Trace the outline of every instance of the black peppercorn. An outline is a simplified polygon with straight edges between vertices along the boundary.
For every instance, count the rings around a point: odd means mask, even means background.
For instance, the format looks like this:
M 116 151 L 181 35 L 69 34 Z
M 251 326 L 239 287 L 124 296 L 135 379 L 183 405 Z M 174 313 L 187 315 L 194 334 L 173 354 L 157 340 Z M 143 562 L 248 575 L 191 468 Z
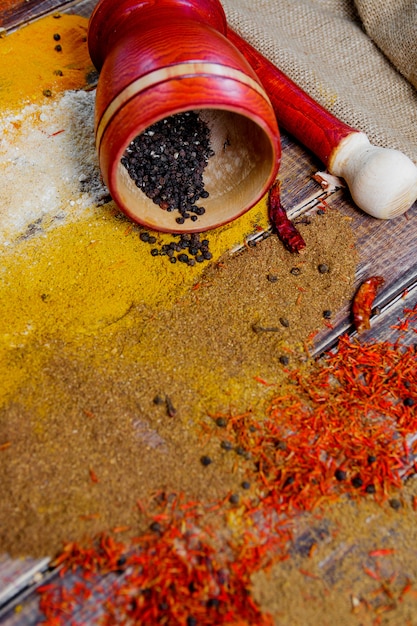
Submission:
M 401 507 L 401 501 L 395 498 L 389 500 L 389 505 L 395 510 L 399 510 Z
M 337 469 L 334 474 L 337 481 L 344 481 L 347 477 L 347 472 L 341 469 Z
M 209 159 L 214 153 L 210 146 L 210 129 L 195 111 L 186 111 L 166 118 L 149 127 L 131 142 L 120 161 L 138 188 L 164 211 L 178 211 L 177 224 L 184 224 L 186 219 L 197 220 L 198 216 L 204 214 L 205 208 L 195 204 L 200 198 L 204 199 L 209 197 L 209 192 L 204 189 L 203 173 Z

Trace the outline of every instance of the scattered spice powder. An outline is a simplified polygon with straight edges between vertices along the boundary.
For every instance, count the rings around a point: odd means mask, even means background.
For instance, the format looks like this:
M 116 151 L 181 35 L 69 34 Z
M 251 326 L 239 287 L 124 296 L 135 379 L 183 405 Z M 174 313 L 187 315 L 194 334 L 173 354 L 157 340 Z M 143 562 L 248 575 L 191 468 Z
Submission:
M 228 454 L 240 456 L 239 449 L 248 451 L 246 489 L 249 494 L 239 499 L 233 494 L 212 507 L 159 493 L 160 512 L 150 516 L 152 533 L 144 533 L 127 546 L 107 536 L 99 536 L 92 547 L 69 543 L 54 563 L 77 572 L 81 579 L 70 591 L 61 582 L 41 589 L 41 607 L 47 617 L 61 623 L 61 614 L 79 610 L 92 593 L 85 581 L 97 583 L 94 577 L 117 571 L 122 577 L 113 582 L 106 595 L 104 624 L 129 619 L 157 621 L 170 618 L 175 623 L 185 623 L 189 616 L 201 624 L 223 623 L 272 624 L 269 614 L 260 610 L 260 606 L 280 617 L 287 608 L 273 592 L 285 571 L 293 578 L 297 570 L 284 559 L 290 554 L 310 559 L 322 541 L 331 536 L 328 517 L 343 525 L 343 518 L 332 516 L 330 505 L 348 506 L 341 496 L 349 494 L 351 506 L 360 497 L 385 505 L 400 488 L 404 477 L 414 475 L 415 449 L 409 438 L 416 435 L 417 417 L 401 399 L 410 396 L 410 382 L 416 379 L 417 365 L 413 347 L 402 347 L 399 343 L 361 344 L 343 337 L 337 351 L 327 356 L 304 373 L 293 372 L 285 396 L 272 391 L 272 399 L 263 419 L 254 419 L 252 410 L 241 414 L 211 414 L 212 434 L 230 442 Z M 412 584 L 405 574 L 396 572 L 390 579 L 390 588 L 383 586 L 388 577 L 379 569 L 380 560 L 396 553 L 391 548 L 368 543 L 368 560 L 372 559 L 371 568 L 364 562 L 364 573 L 382 585 L 377 595 L 371 591 L 363 606 L 377 614 L 382 606 L 395 611 L 398 602 L 410 591 Z M 321 581 L 323 575 L 316 560 L 299 567 L 299 576 Z M 219 528 L 219 516 L 222 511 L 227 521 L 226 530 Z M 417 321 L 417 306 L 406 314 L 409 320 Z M 259 605 L 249 596 L 251 578 L 255 584 L 254 593 Z M 332 570 L 325 569 L 327 585 L 331 583 Z M 265 579 L 267 568 L 274 572 L 272 580 Z M 361 476 L 360 488 L 349 479 Z M 365 490 L 368 484 L 375 485 L 375 494 Z M 217 512 L 217 521 L 210 520 L 210 510 Z M 290 521 L 299 519 L 296 534 Z M 335 472 L 343 467 L 344 473 L 337 478 Z M 326 518 L 316 512 L 326 510 Z M 416 496 L 410 499 L 412 508 Z
M 293 258 L 274 235 L 232 257 L 211 264 L 203 273 L 182 264 L 174 268 L 161 257 L 152 258 L 137 226 L 125 234 L 128 222 L 103 209 L 102 217 L 59 226 L 40 237 L 25 238 L 3 259 L 5 274 L 1 289 L 3 336 L 0 354 L 4 364 L 3 399 L 0 421 L 0 440 L 13 443 L 0 457 L 11 483 L 1 512 L 9 519 L 0 536 L 2 548 L 13 554 L 54 554 L 63 539 L 75 539 L 124 524 L 136 529 L 141 520 L 134 503 L 162 485 L 171 490 L 179 489 L 189 496 L 216 500 L 239 490 L 242 469 L 232 472 L 234 460 L 225 456 L 215 441 L 199 434 L 208 411 L 261 409 L 269 389 L 259 379 L 278 383 L 288 369 L 306 359 L 303 342 L 310 332 L 322 326 L 322 310 L 328 306 L 337 310 L 352 293 L 354 268 L 349 225 L 337 212 L 330 211 L 303 227 L 308 246 L 301 276 L 290 274 Z M 173 418 L 166 415 L 166 406 L 153 403 L 156 395 L 169 396 L 176 413 Z M 278 333 L 254 333 L 255 322 L 280 328 Z M 316 267 L 324 260 L 333 271 L 321 276 Z M 204 468 L 198 459 L 207 454 L 214 462 Z M 93 484 L 88 473 L 91 466 L 100 481 Z M 218 249 L 217 233 L 209 233 L 214 249 Z M 279 281 L 272 284 L 267 277 L 273 270 Z M 299 287 L 304 289 L 302 306 L 298 303 Z M 290 326 L 281 326 L 280 317 L 288 318 Z M 289 358 L 289 365 L 281 365 L 281 356 Z M 13 329 L 6 321 L 14 318 Z
M 17 111 L 24 105 L 43 102 L 45 98 L 44 91 L 49 90 L 53 95 L 64 90 L 77 89 L 84 87 L 94 72 L 94 68 L 89 57 L 86 40 L 88 19 L 72 15 L 62 15 L 59 21 L 59 31 L 62 50 L 58 53 L 54 50 L 56 43 L 53 36 L 57 28 L 57 21 L 51 16 L 43 18 L 0 39 L 0 111 L 11 110 Z
M 272 616 L 275 624 L 282 626 L 302 626 L 307 623 L 312 626 L 355 626 L 359 624 L 366 626 L 385 626 L 412 625 L 416 614 L 417 594 L 416 584 L 417 576 L 415 549 L 417 538 L 417 528 L 412 503 L 416 496 L 417 482 L 415 477 L 406 482 L 401 491 L 402 512 L 395 512 L 387 503 L 381 506 L 372 498 L 351 499 L 346 497 L 325 507 L 324 515 L 319 515 L 315 512 L 298 519 L 297 530 L 291 545 L 291 558 L 276 564 L 268 570 L 260 570 L 253 574 L 251 590 L 254 599 L 261 609 Z
M 300 261 L 272 236 L 230 258 L 223 254 L 267 221 L 265 201 L 234 224 L 209 234 L 213 259 L 208 269 L 184 266 L 175 269 L 150 255 L 148 244 L 140 240 L 141 229 L 121 216 L 112 204 L 51 224 L 37 217 L 23 230 L 10 228 L 2 256 L 3 270 L 1 291 L 3 329 L 0 356 L 5 374 L 0 419 L 0 470 L 8 483 L 0 514 L 0 548 L 12 554 L 54 555 L 65 540 L 71 541 L 54 562 L 82 577 L 73 583 L 66 577 L 41 590 L 41 608 L 50 624 L 68 623 L 69 616 L 91 600 L 96 608 L 97 587 L 110 583 L 104 608 L 107 622 L 159 620 L 185 624 L 226 623 L 264 626 L 272 623 L 257 585 L 253 600 L 249 581 L 286 557 L 294 544 L 293 521 L 300 513 L 313 516 L 342 497 L 374 503 L 397 502 L 401 479 L 414 473 L 416 351 L 397 344 L 363 344 L 342 338 L 338 351 L 317 364 L 307 361 L 305 340 L 323 324 L 323 311 L 337 311 L 352 295 L 355 262 L 350 225 L 331 209 L 299 224 L 306 248 Z M 386 585 L 366 601 L 377 610 L 409 598 L 412 582 L 392 579 L 392 591 Z M 44 67 L 49 63 L 57 26 L 49 17 L 19 32 L 48 46 Z M 55 88 L 41 79 L 35 87 L 19 72 L 15 75 L 27 89 L 5 104 L 11 108 Z M 70 69 L 62 65 L 69 42 L 61 19 L 59 29 L 61 51 L 51 55 L 62 63 L 50 70 L 57 82 Z M 416 321 L 416 307 L 397 326 L 405 334 Z M 298 574 L 315 582 L 319 574 L 306 566 Z M 58 125 L 48 134 L 60 142 L 67 129 Z M 9 53 L 3 44 L 18 41 L 12 34 L 1 41 L 0 53 Z M 380 575 L 377 567 L 367 567 L 372 582 Z M 390 557 L 383 546 L 370 559 Z M 254 328 L 275 328 L 274 332 L 254 332 Z M 270 611 L 282 618 L 281 605 Z M 155 235 L 162 247 L 165 236 Z M 324 526 L 317 537 L 327 536 Z

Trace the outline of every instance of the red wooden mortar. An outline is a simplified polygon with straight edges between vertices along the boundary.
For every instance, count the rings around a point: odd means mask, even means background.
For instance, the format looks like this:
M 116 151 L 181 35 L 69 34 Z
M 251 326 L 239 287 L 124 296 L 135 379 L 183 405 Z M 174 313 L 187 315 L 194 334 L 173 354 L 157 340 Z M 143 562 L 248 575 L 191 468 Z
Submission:
M 262 198 L 276 178 L 280 162 L 281 150 L 276 117 L 268 96 L 255 72 L 244 57 L 226 37 L 227 29 L 225 13 L 217 0 L 100 0 L 90 19 L 88 41 L 91 58 L 100 73 L 96 98 L 95 122 L 96 142 L 102 174 L 112 196 L 119 207 L 134 220 L 148 227 L 167 232 L 200 232 L 231 221 L 246 211 Z M 135 186 L 121 162 L 121 158 L 132 140 L 153 124 L 172 115 L 191 110 L 199 111 L 211 128 L 211 145 L 216 155 L 211 157 L 204 173 L 204 185 L 210 196 L 203 202 L 206 212 L 194 222 L 187 220 L 181 226 L 175 221 L 180 213 L 164 211 Z

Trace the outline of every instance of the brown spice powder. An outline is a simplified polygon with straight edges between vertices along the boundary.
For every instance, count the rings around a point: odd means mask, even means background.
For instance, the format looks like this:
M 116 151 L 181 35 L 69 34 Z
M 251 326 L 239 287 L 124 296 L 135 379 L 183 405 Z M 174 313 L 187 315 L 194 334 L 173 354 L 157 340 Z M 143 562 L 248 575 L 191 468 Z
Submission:
M 297 531 L 291 550 L 291 558 L 272 567 L 270 571 L 261 570 L 252 576 L 252 593 L 261 610 L 272 614 L 275 623 L 281 626 L 330 626 L 334 624 L 342 626 L 372 626 L 376 624 L 387 626 L 396 626 L 415 623 L 416 605 L 416 595 L 414 584 L 417 576 L 416 551 L 417 530 L 413 502 L 417 488 L 417 481 L 413 477 L 401 491 L 401 505 L 399 510 L 394 510 L 387 501 L 384 506 L 366 498 L 352 500 L 346 498 L 327 506 L 318 514 L 304 514 L 297 524 Z
M 204 424 L 215 411 L 260 411 L 273 388 L 262 384 L 259 380 L 285 385 L 285 368 L 279 357 L 288 356 L 288 368 L 297 367 L 305 360 L 304 342 L 311 332 L 323 328 L 323 310 L 337 311 L 352 295 L 355 260 L 350 224 L 338 213 L 330 210 L 300 228 L 307 245 L 304 255 L 289 254 L 275 236 L 209 267 L 196 286 L 169 308 L 134 305 L 122 319 L 80 342 L 66 343 L 58 338 L 40 338 L 25 348 L 28 363 L 34 363 L 34 354 L 41 353 L 39 372 L 25 371 L 20 391 L 3 407 L 0 416 L 0 441 L 11 441 L 11 446 L 0 454 L 0 471 L 4 477 L 0 518 L 0 549 L 11 554 L 51 555 L 61 548 L 63 540 L 79 540 L 115 526 L 130 526 L 132 535 L 140 533 L 145 521 L 137 505 L 138 499 L 147 506 L 156 491 L 184 493 L 187 498 L 209 502 L 239 491 L 249 461 L 223 449 L 204 434 Z M 165 400 L 168 394 L 176 415 L 169 417 Z M 208 455 L 213 463 L 203 467 L 200 456 Z M 321 274 L 317 266 L 327 264 L 329 271 Z M 153 402 L 157 394 L 165 401 L 161 405 Z M 279 329 L 259 331 L 258 327 Z

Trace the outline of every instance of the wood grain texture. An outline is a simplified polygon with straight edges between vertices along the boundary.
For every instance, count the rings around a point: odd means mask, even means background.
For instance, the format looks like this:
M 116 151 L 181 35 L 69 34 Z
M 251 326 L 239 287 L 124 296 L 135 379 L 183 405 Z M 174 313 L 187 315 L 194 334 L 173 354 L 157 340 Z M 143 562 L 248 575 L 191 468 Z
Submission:
M 374 302 L 374 306 L 391 312 L 390 303 L 397 303 L 393 315 L 401 315 L 401 294 L 410 289 L 410 298 L 414 297 L 413 307 L 417 299 L 417 293 L 414 287 L 417 282 L 417 258 L 415 253 L 416 237 L 417 203 L 404 215 L 389 221 L 380 221 L 367 216 L 358 210 L 344 193 L 339 191 L 326 201 L 330 207 L 339 211 L 351 219 L 359 258 L 355 281 L 357 288 L 363 280 L 374 275 L 381 275 L 385 281 Z M 354 333 L 349 304 L 337 313 L 333 321 L 334 329 L 319 334 L 316 339 L 316 352 L 320 352 L 337 343 L 337 339 L 342 333 Z M 363 340 L 371 339 L 383 341 L 393 336 L 389 326 L 390 322 L 384 323 L 386 319 L 391 319 L 386 315 L 372 321 L 372 329 L 360 335 Z
M 352 227 L 356 236 L 359 261 L 356 277 L 356 285 L 371 274 L 382 274 L 386 282 L 375 302 L 382 312 L 372 318 L 371 330 L 363 335 L 364 340 L 372 338 L 380 341 L 397 339 L 397 332 L 393 328 L 401 317 L 405 307 L 413 307 L 417 301 L 417 256 L 415 252 L 417 241 L 417 202 L 406 215 L 389 222 L 380 222 L 360 212 L 350 200 L 347 191 L 338 191 L 326 200 L 332 210 L 339 210 L 347 217 L 352 219 Z M 319 159 L 303 147 L 289 135 L 282 133 L 282 160 L 279 173 L 282 189 L 282 201 L 292 218 L 316 210 L 321 198 L 326 196 L 317 183 L 312 180 L 311 175 L 322 167 Z M 22 0 L 7 0 L 0 6 L 0 25 L 6 28 L 12 28 L 59 8 L 65 12 L 74 13 L 88 17 L 96 4 L 96 0 L 83 0 L 76 2 L 64 2 L 60 0 L 32 0 L 29 4 Z M 336 344 L 338 336 L 345 332 L 353 332 L 350 316 L 350 308 L 347 304 L 333 320 L 334 329 L 321 333 L 316 340 L 316 353 Z M 37 611 L 37 596 L 29 593 L 21 612 L 16 614 L 13 610 L 0 613 L 1 623 L 8 626 L 36 624 L 40 617 Z M 3 562 L 5 572 L 0 581 L 0 585 L 8 577 L 24 577 L 26 568 L 32 570 L 32 563 L 20 563 L 21 569 L 17 576 L 14 561 L 10 561 L 10 566 Z M 417 340 L 415 333 L 410 332 L 404 335 L 404 343 L 415 344 Z M 16 604 L 22 600 L 18 597 Z M 408 288 L 408 294 L 403 294 Z
M 178 57 L 177 63 L 187 59 L 208 61 L 217 51 L 210 48 L 212 43 L 220 45 L 220 49 L 217 53 L 223 52 L 224 46 L 218 39 L 218 33 L 224 37 L 227 29 L 225 15 L 219 0 L 183 0 L 176 2 L 169 0 L 160 0 L 156 3 L 152 0 L 120 0 L 116 3 L 112 0 L 100 0 L 91 15 L 89 31 L 89 48 L 94 65 L 100 70 L 110 51 L 122 42 L 123 52 L 135 47 L 141 58 L 149 56 L 150 70 L 156 62 L 159 68 L 164 65 L 164 58 L 173 63 L 173 58 Z M 239 57 L 234 46 L 229 46 L 229 56 Z M 198 30 L 200 35 L 197 46 L 193 36 Z M 125 63 L 128 71 L 132 69 L 128 57 Z M 236 63 L 242 65 L 240 57 Z
M 73 0 L 31 0 L 29 3 L 25 0 L 2 0 L 0 7 L 0 27 L 9 30 L 31 21 L 56 10 L 62 10 L 67 6 L 74 4 Z

